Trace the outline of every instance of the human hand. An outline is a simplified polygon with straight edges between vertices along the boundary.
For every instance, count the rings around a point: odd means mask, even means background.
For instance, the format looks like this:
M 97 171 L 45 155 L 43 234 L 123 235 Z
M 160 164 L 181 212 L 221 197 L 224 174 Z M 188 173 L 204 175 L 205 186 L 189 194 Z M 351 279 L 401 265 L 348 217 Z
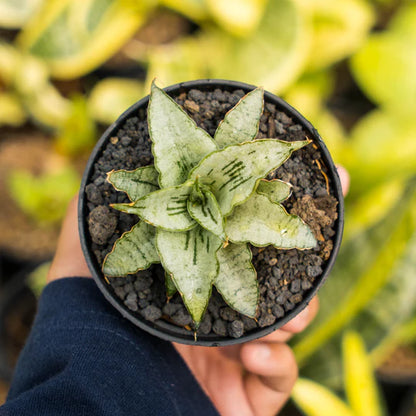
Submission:
M 242 345 L 219 348 L 200 347 L 178 344 L 173 345 L 186 363 L 203 389 L 223 416 L 260 416 L 275 415 L 287 400 L 297 377 L 297 366 L 292 352 L 286 343 L 294 334 L 300 332 L 312 321 L 318 310 L 318 301 L 315 297 L 302 312 L 280 329 L 265 337 Z M 78 231 L 77 210 L 78 200 L 76 196 L 71 202 L 64 220 L 55 255 L 48 274 L 48 282 L 65 277 L 92 277 L 82 252 Z M 338 169 L 345 195 L 349 185 L 348 173 L 342 167 Z

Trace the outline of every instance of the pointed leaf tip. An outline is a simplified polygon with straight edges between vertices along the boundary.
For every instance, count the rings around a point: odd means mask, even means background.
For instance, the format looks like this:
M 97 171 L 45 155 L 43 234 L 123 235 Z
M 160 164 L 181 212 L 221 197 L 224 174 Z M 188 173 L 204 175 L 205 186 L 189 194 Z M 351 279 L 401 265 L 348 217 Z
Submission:
M 211 295 L 212 285 L 218 272 L 218 261 L 216 257 L 217 250 L 221 247 L 222 243 L 215 235 L 205 230 L 202 227 L 198 226 L 193 229 L 183 233 L 166 231 L 159 229 L 157 230 L 156 243 L 163 267 L 170 274 L 175 285 L 181 295 L 185 305 L 196 325 L 197 327 L 201 321 Z
M 316 246 L 316 240 L 309 226 L 306 224 L 297 216 L 288 214 L 281 205 L 271 202 L 266 196 L 254 193 L 245 203 L 236 207 L 231 215 L 227 218 L 226 227 L 226 233 L 231 242 L 238 243 L 249 242 L 255 246 L 261 246 L 274 245 L 275 247 L 288 249 L 292 248 L 305 249 L 309 249 Z
M 135 273 L 140 270 L 146 270 L 151 264 L 160 262 L 158 254 L 155 247 L 155 228 L 141 221 L 129 231 L 123 234 L 115 243 L 111 252 L 105 258 L 103 264 L 103 274 L 110 277 L 120 277 Z
M 155 161 L 155 166 L 159 173 L 159 181 L 161 188 L 165 188 L 182 184 L 186 179 L 191 169 L 206 155 L 217 149 L 215 142 L 207 132 L 196 125 L 196 124 L 176 102 L 154 83 L 152 83 L 151 92 L 148 109 L 148 118 L 149 132 L 152 142 L 152 151 Z
M 135 214 L 153 226 L 162 228 L 171 231 L 185 231 L 196 226 L 196 223 L 189 214 L 187 210 L 187 201 L 192 190 L 192 184 L 186 183 L 179 186 L 161 189 L 148 194 L 131 204 L 114 204 L 113 207 L 129 213 Z
M 148 166 L 142 167 L 132 171 L 122 170 L 113 170 L 107 173 L 107 181 L 112 184 L 115 189 L 126 193 L 131 201 L 135 201 L 144 196 L 158 189 L 159 188 L 158 179 L 158 173 L 152 164 Z
M 256 89 L 245 95 L 225 116 L 217 128 L 214 139 L 220 149 L 229 145 L 241 143 L 253 140 L 256 136 L 258 132 L 260 118 L 263 111 L 263 98 L 264 92 L 262 88 L 256 88 Z

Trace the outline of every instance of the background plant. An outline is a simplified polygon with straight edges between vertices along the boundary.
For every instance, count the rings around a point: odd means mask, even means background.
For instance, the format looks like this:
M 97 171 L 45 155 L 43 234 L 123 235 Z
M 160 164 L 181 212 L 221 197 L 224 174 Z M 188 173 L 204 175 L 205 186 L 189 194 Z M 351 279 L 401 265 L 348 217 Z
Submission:
M 175 82 L 213 76 L 250 82 L 283 96 L 316 126 L 337 162 L 346 165 L 352 177 L 350 193 L 346 199 L 346 226 L 343 246 L 334 271 L 321 292 L 321 309 L 316 326 L 294 343 L 302 365 L 302 373 L 321 382 L 341 388 L 340 335 L 345 327 L 352 326 L 361 332 L 375 366 L 380 366 L 391 351 L 401 344 L 415 345 L 414 321 L 415 229 L 412 213 L 414 206 L 412 178 L 416 174 L 415 121 L 413 116 L 415 79 L 415 2 L 408 0 L 287 0 L 283 1 L 235 0 L 231 11 L 226 0 L 72 1 L 26 0 L 17 2 L 2 0 L 0 4 L 0 110 L 1 135 L 0 156 L 9 157 L 8 148 L 20 143 L 17 136 L 41 133 L 49 138 L 53 163 L 31 170 L 31 176 L 51 174 L 68 165 L 80 176 L 85 156 L 104 126 L 109 124 L 129 105 L 145 94 L 155 75 L 168 85 Z M 10 213 L 19 209 L 10 198 L 12 183 L 4 180 L 16 167 L 0 174 L 3 220 L 0 227 L 7 238 L 0 242 L 2 249 L 21 254 L 21 245 L 13 249 L 17 240 L 27 241 L 29 224 L 19 233 L 7 231 L 10 223 L 23 224 L 24 218 L 10 222 Z M 92 44 L 99 50 L 100 38 L 107 40 L 104 21 L 114 12 L 115 17 L 112 35 L 119 38 L 94 57 L 87 52 Z M 68 121 L 78 111 L 77 119 L 97 127 L 97 131 L 79 126 L 80 135 Z M 335 297 L 349 292 L 337 309 L 333 307 Z M 85 105 L 77 103 L 76 93 L 81 94 Z M 326 330 L 320 335 L 316 331 L 321 323 Z M 59 144 L 59 137 L 66 137 L 65 145 Z M 130 31 L 118 30 L 124 24 Z M 130 15 L 128 25 L 123 19 Z

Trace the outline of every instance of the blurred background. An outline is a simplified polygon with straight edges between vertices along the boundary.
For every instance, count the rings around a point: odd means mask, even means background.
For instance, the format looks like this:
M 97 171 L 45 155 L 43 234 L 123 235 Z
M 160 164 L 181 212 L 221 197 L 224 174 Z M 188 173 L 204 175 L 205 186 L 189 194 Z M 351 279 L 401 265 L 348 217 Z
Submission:
M 129 106 L 147 94 L 151 80 L 157 76 L 161 86 L 201 78 L 226 78 L 259 85 L 284 98 L 315 124 L 336 162 L 348 168 L 352 186 L 346 200 L 346 220 L 344 240 L 335 269 L 320 293 L 321 310 L 313 325 L 293 342 L 302 376 L 283 415 L 386 415 L 403 416 L 416 415 L 415 393 L 416 381 L 416 1 L 410 0 L 0 0 L 0 392 L 4 399 L 14 364 L 29 330 L 67 203 L 78 190 L 83 168 L 99 135 Z

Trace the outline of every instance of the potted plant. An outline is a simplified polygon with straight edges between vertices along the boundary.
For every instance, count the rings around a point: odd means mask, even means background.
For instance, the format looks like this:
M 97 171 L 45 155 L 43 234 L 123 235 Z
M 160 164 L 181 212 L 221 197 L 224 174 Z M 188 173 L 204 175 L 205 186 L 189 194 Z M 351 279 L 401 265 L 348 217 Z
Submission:
M 304 118 L 281 99 L 250 85 L 220 80 L 202 80 L 175 85 L 163 91 L 153 83 L 150 95 L 129 108 L 104 134 L 94 150 L 84 175 L 80 193 L 79 218 L 81 241 L 87 262 L 98 285 L 106 297 L 123 315 L 142 328 L 165 339 L 200 345 L 223 345 L 255 339 L 274 330 L 292 318 L 306 306 L 331 269 L 341 241 L 343 204 L 339 179 L 329 154 L 316 131 Z

